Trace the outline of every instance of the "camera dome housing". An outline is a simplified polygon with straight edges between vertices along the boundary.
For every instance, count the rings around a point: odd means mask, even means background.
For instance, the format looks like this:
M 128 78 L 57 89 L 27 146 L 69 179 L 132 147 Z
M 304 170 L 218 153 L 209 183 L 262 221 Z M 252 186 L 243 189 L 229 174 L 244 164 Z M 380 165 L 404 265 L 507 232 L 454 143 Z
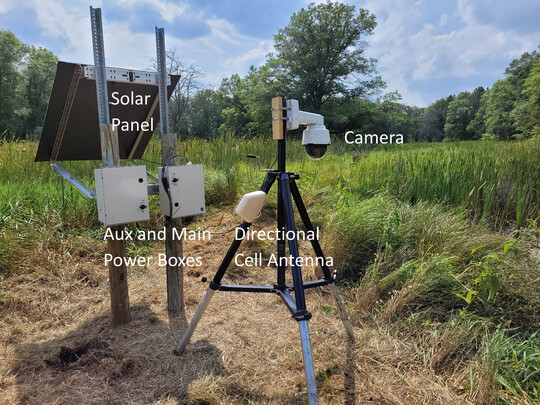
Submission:
M 327 147 L 327 145 L 306 144 L 305 147 L 306 153 L 308 157 L 314 160 L 318 160 L 322 158 L 326 153 Z
M 330 143 L 330 136 L 329 132 L 323 124 L 315 124 L 313 125 L 308 125 L 306 129 L 303 132 L 302 145 L 304 145 L 306 150 L 306 154 L 312 159 L 317 160 L 322 158 L 326 154 L 327 147 Z

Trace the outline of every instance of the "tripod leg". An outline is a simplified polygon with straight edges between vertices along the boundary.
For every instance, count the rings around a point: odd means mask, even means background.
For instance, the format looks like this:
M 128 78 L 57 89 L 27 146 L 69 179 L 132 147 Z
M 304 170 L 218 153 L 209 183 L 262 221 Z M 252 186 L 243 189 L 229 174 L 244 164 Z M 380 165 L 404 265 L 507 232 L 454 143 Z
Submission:
M 179 355 L 185 348 L 189 342 L 196 327 L 208 305 L 211 298 L 215 291 L 218 290 L 222 279 L 227 269 L 235 255 L 243 239 L 237 239 L 236 236 L 210 284 L 205 296 L 201 302 L 194 316 L 177 347 L 173 351 L 174 355 Z M 248 230 L 251 224 L 244 221 L 240 228 L 245 231 Z
M 298 245 L 295 234 L 296 230 L 292 205 L 292 201 L 290 185 L 290 178 L 288 174 L 282 174 L 280 179 L 281 189 L 281 194 L 278 198 L 282 198 L 283 202 L 287 231 L 292 231 L 294 236 L 289 239 L 289 249 L 291 257 L 291 264 L 296 304 L 296 312 L 293 317 L 299 324 L 307 388 L 307 391 L 310 405 L 317 405 L 318 401 L 315 376 L 309 332 L 308 321 L 311 317 L 311 313 L 307 311 L 306 307 L 303 282 L 301 269 L 296 260 L 299 256 Z
M 192 336 L 194 331 L 208 306 L 211 298 L 215 291 L 209 287 L 194 316 L 191 321 L 180 342 L 173 351 L 174 355 L 179 355 L 185 348 L 189 342 Z
M 314 228 L 312 224 L 302 199 L 296 182 L 292 179 L 290 186 L 291 193 L 293 197 L 306 231 L 314 232 Z M 312 238 L 311 243 L 317 257 L 322 258 L 325 264 L 325 257 L 319 242 L 316 238 Z M 321 267 L 324 275 L 324 278 L 328 280 L 333 280 L 331 273 L 327 265 L 323 264 Z
M 330 271 L 327 265 L 323 263 L 322 268 L 325 279 L 326 279 L 332 282 L 328 285 L 337 305 L 339 314 L 349 339 L 354 342 L 354 332 L 350 321 L 345 309 L 339 292 L 333 281 Z M 293 197 L 302 220 L 307 231 L 314 231 L 314 229 L 306 209 L 295 181 L 293 179 L 290 184 L 291 193 Z M 325 258 L 318 240 L 314 238 L 311 243 L 317 257 L 321 257 L 324 262 Z
M 179 355 L 185 348 L 189 342 L 200 320 L 209 304 L 211 298 L 215 291 L 218 290 L 222 279 L 227 269 L 234 257 L 243 239 L 234 237 L 235 238 L 225 256 L 208 288 L 205 296 L 201 302 L 195 314 L 177 347 L 173 351 L 174 355 Z M 275 180 L 275 176 L 267 175 L 260 189 L 266 193 L 269 191 L 272 185 Z M 244 221 L 239 228 L 245 232 L 248 230 L 251 225 L 252 224 Z
M 310 338 L 309 333 L 309 328 L 307 320 L 298 321 L 299 325 L 301 341 L 305 373 L 307 386 L 307 390 L 309 402 L 310 405 L 318 405 L 318 400 L 315 376 L 312 355 Z
M 344 326 L 347 336 L 352 343 L 355 340 L 353 328 L 347 313 L 344 307 L 343 302 L 335 283 L 328 284 L 328 286 L 336 302 L 338 309 L 339 314 Z

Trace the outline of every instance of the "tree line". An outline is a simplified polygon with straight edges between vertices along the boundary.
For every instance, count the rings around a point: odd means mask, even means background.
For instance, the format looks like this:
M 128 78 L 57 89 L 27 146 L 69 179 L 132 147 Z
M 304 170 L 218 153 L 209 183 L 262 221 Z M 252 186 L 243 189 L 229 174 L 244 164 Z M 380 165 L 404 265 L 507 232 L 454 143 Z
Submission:
M 5 137 L 16 136 L 32 138 L 38 136 L 41 131 L 53 82 L 58 58 L 49 50 L 39 47 L 30 46 L 23 43 L 11 32 L 2 30 L 0 34 L 0 134 Z
M 251 67 L 245 77 L 235 74 L 223 80 L 218 88 L 203 88 L 199 81 L 203 74 L 197 66 L 185 66 L 174 51 L 168 53 L 169 71 L 182 77 L 170 103 L 171 127 L 179 136 L 209 138 L 225 132 L 241 136 L 255 136 L 270 132 L 271 125 L 269 100 L 277 95 L 299 100 L 303 109 L 325 115 L 325 122 L 332 133 L 342 133 L 351 130 L 357 133 L 403 134 L 406 141 L 436 142 L 446 140 L 502 139 L 522 139 L 540 135 L 540 54 L 536 51 L 524 53 L 520 59 L 513 60 L 505 71 L 505 78 L 496 82 L 488 90 L 481 87 L 437 100 L 426 108 L 404 105 L 398 92 L 382 93 L 386 86 L 376 69 L 376 60 L 366 57 L 367 38 L 376 27 L 376 17 L 367 10 L 340 3 L 329 2 L 311 5 L 293 14 L 289 24 L 274 35 L 274 50 L 260 67 Z M 24 138 L 39 134 L 45 113 L 57 59 L 49 50 L 23 45 L 10 31 L 0 31 L 0 129 Z

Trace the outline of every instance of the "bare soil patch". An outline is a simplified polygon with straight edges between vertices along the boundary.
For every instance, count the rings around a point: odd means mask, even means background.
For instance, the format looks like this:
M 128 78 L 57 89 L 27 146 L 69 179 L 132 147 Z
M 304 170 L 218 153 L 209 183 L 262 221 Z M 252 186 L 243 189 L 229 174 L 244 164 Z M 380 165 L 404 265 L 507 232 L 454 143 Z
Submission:
M 129 273 L 129 283 L 132 320 L 128 325 L 111 327 L 106 269 L 97 254 L 84 256 L 64 254 L 51 263 L 45 255 L 33 270 L 1 280 L 2 300 L 0 304 L 0 402 L 28 404 L 282 404 L 303 404 L 307 401 L 298 326 L 277 296 L 262 294 L 216 293 L 187 350 L 179 357 L 173 355 L 172 350 L 184 331 L 207 287 L 200 280 L 201 275 L 211 278 L 234 236 L 215 236 L 211 242 L 185 242 L 185 254 L 203 255 L 204 268 L 185 268 L 186 315 L 170 316 L 166 309 L 165 270 L 154 265 L 147 268 L 132 268 Z M 466 402 L 452 384 L 419 361 L 413 345 L 393 336 L 382 325 L 355 323 L 356 342 L 349 345 L 330 293 L 324 289 L 306 291 L 308 310 L 313 312 L 310 328 L 319 395 L 322 404 L 455 404 Z M 272 284 L 276 278 L 273 268 L 237 268 L 233 266 L 227 276 L 227 281 L 258 284 Z M 233 227 L 238 220 L 227 212 L 209 217 L 201 227 L 220 221 L 226 227 Z M 274 248 L 258 242 L 250 242 L 243 246 L 244 251 L 270 253 Z M 262 227 L 273 227 L 273 219 L 264 215 L 257 223 Z M 354 291 L 342 289 L 346 302 L 352 302 Z M 319 278 L 315 269 L 305 269 L 306 278 Z M 157 255 L 162 249 L 157 243 L 150 254 Z M 307 242 L 300 248 L 307 253 Z

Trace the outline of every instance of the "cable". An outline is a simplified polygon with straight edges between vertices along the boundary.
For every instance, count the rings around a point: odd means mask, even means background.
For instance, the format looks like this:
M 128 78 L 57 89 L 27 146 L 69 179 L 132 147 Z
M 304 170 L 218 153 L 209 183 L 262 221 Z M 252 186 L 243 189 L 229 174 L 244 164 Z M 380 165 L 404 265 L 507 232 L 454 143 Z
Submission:
M 276 163 L 278 159 L 277 155 L 276 157 L 270 168 L 271 170 L 273 168 Z
M 164 164 L 164 167 L 167 166 L 169 161 L 175 158 L 180 157 L 185 159 L 187 163 L 187 164 L 191 164 L 191 162 L 187 157 L 183 155 L 175 154 L 167 159 Z
M 241 224 L 234 227 L 222 232 L 210 232 L 210 234 L 215 235 L 224 235 L 229 233 L 233 231 L 241 226 Z M 219 228 L 223 228 L 218 225 L 210 225 L 203 229 L 202 231 L 204 231 L 210 228 L 215 228 L 215 227 Z
M 142 158 L 140 158 L 136 160 L 141 160 L 147 162 L 158 165 L 158 166 L 162 164 L 161 163 L 155 162 L 154 161 Z
M 186 159 L 188 166 L 192 163 L 186 156 L 177 154 L 172 156 L 165 160 L 162 170 L 160 179 L 169 201 L 169 211 L 170 215 L 164 215 L 164 219 L 167 224 L 172 226 L 178 229 L 183 229 L 183 227 L 178 226 L 172 219 L 172 218 L 179 208 L 173 213 L 172 201 L 172 197 L 170 191 L 170 185 L 168 181 L 168 176 L 165 175 L 169 162 L 176 157 L 180 157 Z M 222 232 L 210 232 L 210 234 L 215 235 L 222 235 L 227 234 L 233 231 L 241 225 L 241 224 L 229 229 Z M 210 228 L 222 228 L 218 225 L 210 225 L 205 228 L 201 231 L 204 231 Z M 273 167 L 277 160 L 277 157 L 272 166 Z M 262 214 L 260 212 L 257 218 Z
M 241 224 L 234 226 L 234 227 L 222 232 L 210 232 L 211 235 L 222 235 L 227 234 L 233 231 L 241 226 Z M 210 228 L 222 228 L 221 226 L 217 225 L 210 225 L 199 231 L 204 231 Z M 171 221 L 167 223 L 178 229 L 182 229 L 184 228 L 176 224 L 172 221 Z M 167 216 L 164 216 L 165 220 L 168 221 Z
M 192 163 L 187 157 L 183 155 L 176 154 L 166 159 L 163 165 L 161 175 L 161 182 L 166 193 L 169 203 L 169 215 L 165 216 L 172 224 L 172 217 L 177 211 L 173 212 L 173 207 L 172 198 L 170 190 L 170 185 L 168 181 L 168 171 L 167 167 L 170 161 L 178 157 L 182 157 L 182 158 L 186 159 L 188 166 Z

